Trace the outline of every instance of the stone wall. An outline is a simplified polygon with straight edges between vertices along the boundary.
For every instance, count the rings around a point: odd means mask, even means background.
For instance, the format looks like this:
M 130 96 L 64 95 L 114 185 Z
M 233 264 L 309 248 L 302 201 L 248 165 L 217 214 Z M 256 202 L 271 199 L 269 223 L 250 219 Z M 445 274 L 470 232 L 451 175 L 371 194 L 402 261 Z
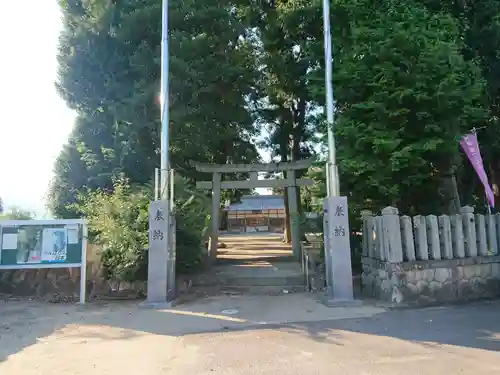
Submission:
M 0 294 L 10 296 L 27 296 L 56 302 L 68 300 L 66 301 L 78 300 L 80 288 L 80 268 L 62 268 L 50 269 L 46 268 L 44 269 L 6 270 L 0 270 Z M 98 248 L 96 245 L 88 245 L 87 252 L 87 296 L 91 297 L 97 293 L 106 291 L 109 287 L 102 276 L 102 270 Z
M 500 296 L 500 256 L 481 257 L 466 259 L 443 260 L 439 261 L 409 262 L 398 264 L 393 264 L 368 258 L 363 258 L 362 290 L 364 295 L 393 303 L 415 303 L 444 302 Z
M 11 296 L 26 296 L 50 300 L 58 299 L 63 300 L 78 300 L 79 296 L 80 269 L 74 269 L 60 268 L 58 269 L 38 269 L 16 270 L 4 270 L 0 271 L 0 294 Z M 92 281 L 88 280 L 87 290 L 91 292 L 93 285 Z
M 399 217 L 396 208 L 388 207 L 382 211 L 382 216 L 374 217 L 368 212 L 364 211 L 363 224 L 362 293 L 366 296 L 397 304 L 404 303 L 421 303 L 457 301 L 500 296 L 500 258 L 498 249 L 499 215 L 473 215 L 471 207 L 464 208 L 461 215 L 454 217 L 435 216 Z

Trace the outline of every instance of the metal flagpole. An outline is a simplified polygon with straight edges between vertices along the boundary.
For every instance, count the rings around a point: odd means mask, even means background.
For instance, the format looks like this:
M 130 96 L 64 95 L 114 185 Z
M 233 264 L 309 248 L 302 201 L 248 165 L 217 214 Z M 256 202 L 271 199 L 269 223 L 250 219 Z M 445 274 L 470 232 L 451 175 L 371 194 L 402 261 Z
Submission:
M 163 200 L 168 200 L 169 164 L 169 155 L 168 151 L 169 145 L 169 87 L 168 83 L 169 77 L 168 37 L 168 0 L 162 0 L 162 26 L 161 49 L 161 81 L 160 85 L 161 115 L 161 149 L 160 153 L 161 157 L 161 167 L 160 198 Z
M 161 164 L 160 199 L 165 202 L 166 212 L 164 216 L 166 232 L 165 235 L 166 240 L 165 242 L 166 280 L 166 297 L 168 303 L 175 298 L 175 253 L 173 237 L 175 230 L 171 226 L 171 216 L 172 208 L 169 201 L 169 184 L 170 176 L 169 145 L 169 67 L 168 18 L 169 14 L 168 9 L 169 4 L 168 0 L 162 0 L 162 25 L 161 48 L 161 80 L 160 84 L 161 100 L 161 139 L 160 146 Z
M 338 195 L 338 184 L 337 180 L 338 174 L 336 164 L 336 154 L 334 132 L 334 105 L 332 77 L 333 73 L 332 48 L 331 41 L 330 18 L 330 0 L 323 0 L 323 14 L 324 48 L 325 78 L 325 104 L 327 119 L 328 155 L 325 174 L 326 174 L 327 196 L 326 202 L 329 202 L 330 198 Z M 328 297 L 333 299 L 333 282 L 332 245 L 329 239 L 330 229 L 330 218 L 331 212 L 327 211 L 325 205 L 325 211 L 324 230 L 325 275 Z
M 327 185 L 328 191 L 325 208 L 326 228 L 324 228 L 325 260 L 325 268 L 328 292 L 327 293 L 327 305 L 332 306 L 341 303 L 353 302 L 353 290 L 352 279 L 349 224 L 347 218 L 347 200 L 340 197 L 338 166 L 336 162 L 335 129 L 335 104 L 332 79 L 333 73 L 332 41 L 330 19 L 330 0 L 323 0 L 324 47 L 325 59 L 325 79 L 327 127 L 328 140 Z M 334 227 L 343 229 L 344 234 L 340 236 L 335 235 Z M 338 215 L 334 214 L 333 201 L 337 205 L 336 209 L 341 209 L 343 213 Z
M 330 15 L 330 0 L 323 0 L 323 13 L 324 35 L 325 82 L 326 100 L 326 108 L 328 132 L 328 154 L 327 169 L 328 167 L 327 179 L 328 197 L 339 196 L 339 187 L 338 170 L 336 162 L 336 151 L 334 129 L 334 114 L 335 110 L 334 105 L 333 84 L 332 80 L 333 72 L 332 43 L 331 38 Z
M 146 305 L 153 306 L 171 302 L 175 296 L 175 255 L 172 251 L 173 243 L 171 236 L 173 232 L 170 226 L 171 220 L 169 202 L 169 151 L 169 94 L 168 81 L 169 75 L 168 52 L 168 0 L 162 0 L 161 54 L 161 61 L 160 102 L 161 120 L 160 143 L 160 180 L 156 177 L 157 169 L 155 169 L 155 200 L 151 202 L 149 216 L 148 280 L 147 285 L 147 298 Z

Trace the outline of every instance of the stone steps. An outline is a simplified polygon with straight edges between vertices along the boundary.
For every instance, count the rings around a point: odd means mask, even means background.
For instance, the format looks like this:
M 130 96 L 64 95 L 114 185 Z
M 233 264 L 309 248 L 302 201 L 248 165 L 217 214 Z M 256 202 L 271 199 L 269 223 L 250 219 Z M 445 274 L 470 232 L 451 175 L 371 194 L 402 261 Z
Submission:
M 261 287 L 265 286 L 274 287 L 301 286 L 305 286 L 305 280 L 303 275 L 296 275 L 298 276 L 276 277 L 240 277 L 216 276 L 203 282 L 195 282 L 192 286 L 210 286 L 233 287 Z
M 229 293 L 246 294 L 280 294 L 295 291 L 305 291 L 306 282 L 301 263 L 293 255 L 290 245 L 282 243 L 279 236 L 271 235 L 241 235 L 237 236 L 221 236 L 219 240 L 225 243 L 225 248 L 218 249 L 216 263 L 204 274 L 193 278 L 192 287 L 196 289 L 203 289 L 207 291 L 211 289 Z
M 306 291 L 304 285 L 290 285 L 286 286 L 193 286 L 191 292 L 204 295 L 218 295 L 222 294 L 231 295 L 280 295 L 292 293 L 300 293 Z

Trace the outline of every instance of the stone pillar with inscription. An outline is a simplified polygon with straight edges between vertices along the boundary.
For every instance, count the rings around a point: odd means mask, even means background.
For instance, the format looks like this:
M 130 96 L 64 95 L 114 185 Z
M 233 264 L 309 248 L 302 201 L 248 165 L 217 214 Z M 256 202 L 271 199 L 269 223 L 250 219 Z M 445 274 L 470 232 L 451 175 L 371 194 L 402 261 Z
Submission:
M 323 244 L 324 248 L 325 276 L 326 285 L 329 292 L 333 284 L 332 275 L 332 263 L 330 259 L 331 253 L 331 248 L 329 232 L 327 229 L 330 226 L 329 221 L 329 216 L 327 213 L 326 203 L 325 205 L 323 217 Z
M 170 229 L 169 233 L 170 239 L 169 237 L 167 268 L 167 301 L 173 301 L 176 297 L 176 233 L 176 223 L 175 212 L 170 211 L 170 216 L 169 223 Z
M 350 242 L 350 235 L 348 213 L 347 197 L 331 197 L 325 199 L 324 208 L 324 215 L 329 217 L 325 221 L 326 227 L 324 228 L 325 242 L 325 261 L 330 262 L 325 268 L 331 275 L 326 275 L 326 279 L 331 283 L 328 286 L 328 305 L 342 304 L 348 302 L 353 302 L 353 287 Z
M 172 267 L 171 262 L 175 260 L 175 255 L 171 254 L 169 243 L 172 240 L 169 237 L 169 230 L 168 201 L 163 200 L 151 201 L 150 207 L 149 226 L 148 274 L 147 291 L 147 297 L 146 304 L 152 306 L 168 303 L 172 300 L 175 293 L 174 281 L 169 275 L 169 271 L 172 272 Z

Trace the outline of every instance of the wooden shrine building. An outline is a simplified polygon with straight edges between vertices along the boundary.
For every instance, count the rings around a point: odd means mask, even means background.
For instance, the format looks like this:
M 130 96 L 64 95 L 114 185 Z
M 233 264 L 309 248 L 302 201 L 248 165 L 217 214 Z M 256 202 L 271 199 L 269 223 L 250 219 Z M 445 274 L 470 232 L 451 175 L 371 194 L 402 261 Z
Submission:
M 231 204 L 222 210 L 227 212 L 227 231 L 231 233 L 270 232 L 273 233 L 283 233 L 285 229 L 285 205 L 283 196 L 279 195 L 253 195 L 241 197 L 241 202 Z

